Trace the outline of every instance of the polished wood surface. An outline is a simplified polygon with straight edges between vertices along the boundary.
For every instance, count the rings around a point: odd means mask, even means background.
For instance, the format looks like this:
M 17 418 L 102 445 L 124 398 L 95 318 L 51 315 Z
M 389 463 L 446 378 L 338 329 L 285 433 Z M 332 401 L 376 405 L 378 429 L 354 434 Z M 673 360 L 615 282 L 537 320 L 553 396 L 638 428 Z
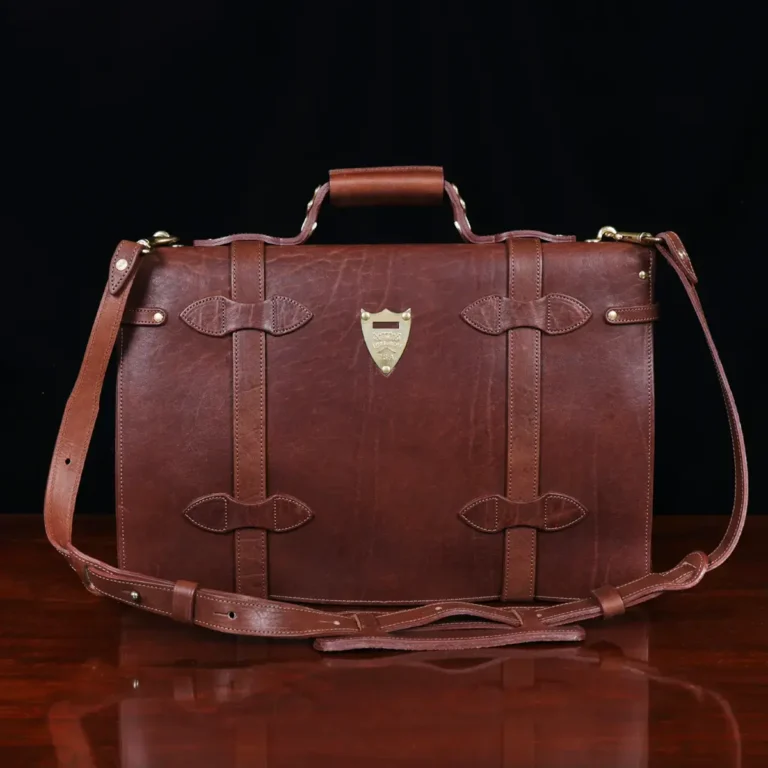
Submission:
M 372 766 L 525 767 L 767 766 L 768 757 L 768 518 L 750 518 L 740 547 L 732 559 L 691 591 L 668 595 L 609 622 L 590 622 L 584 644 L 539 646 L 454 653 L 390 653 L 318 654 L 306 643 L 228 637 L 185 626 L 90 596 L 44 538 L 41 518 L 0 515 L 0 768 L 39 766 L 154 768 L 225 766 L 267 768 Z M 689 551 L 714 545 L 726 522 L 724 518 L 682 517 L 655 520 L 655 567 L 670 567 Z M 84 517 L 76 522 L 75 543 L 86 551 L 111 560 L 114 549 L 114 520 Z

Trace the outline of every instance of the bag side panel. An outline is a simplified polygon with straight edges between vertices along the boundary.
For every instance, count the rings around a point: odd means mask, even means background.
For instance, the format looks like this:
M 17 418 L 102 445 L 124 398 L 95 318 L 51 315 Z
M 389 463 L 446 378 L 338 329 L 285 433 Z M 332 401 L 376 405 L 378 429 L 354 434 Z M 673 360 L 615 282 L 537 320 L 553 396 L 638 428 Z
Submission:
M 117 467 L 118 551 L 120 567 L 167 579 L 189 579 L 210 588 L 233 589 L 233 545 L 231 536 L 213 534 L 191 525 L 181 513 L 197 497 L 216 492 L 232 493 L 232 337 L 214 338 L 196 332 L 178 317 L 189 304 L 208 295 L 230 295 L 230 264 L 228 248 L 164 248 L 144 256 L 130 299 L 129 307 L 156 307 L 167 311 L 167 322 L 160 327 L 122 326 L 117 397 Z
M 600 584 L 623 584 L 650 571 L 650 550 L 653 450 L 653 394 L 652 323 L 610 325 L 604 318 L 609 307 L 643 305 L 652 303 L 652 254 L 648 249 L 626 244 L 544 244 L 544 293 L 566 293 L 585 303 L 592 312 L 591 320 L 575 332 L 542 338 L 541 460 L 540 492 L 558 491 L 574 496 L 586 506 L 590 514 L 578 524 L 557 532 L 538 534 L 537 596 L 545 599 L 583 597 Z

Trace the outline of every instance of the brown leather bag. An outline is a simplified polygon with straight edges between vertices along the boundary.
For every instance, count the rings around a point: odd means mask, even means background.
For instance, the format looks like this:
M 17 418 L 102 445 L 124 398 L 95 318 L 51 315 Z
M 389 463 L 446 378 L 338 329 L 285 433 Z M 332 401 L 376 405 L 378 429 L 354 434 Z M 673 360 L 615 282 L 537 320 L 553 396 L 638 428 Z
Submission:
M 165 232 L 138 243 L 121 241 L 110 263 L 109 279 L 54 452 L 45 505 L 47 535 L 91 591 L 181 621 L 229 633 L 279 637 L 314 637 L 317 649 L 452 649 L 582 639 L 578 621 L 615 614 L 668 590 L 687 589 L 727 559 L 741 534 L 747 503 L 747 466 L 737 409 L 695 291 L 696 274 L 678 235 L 601 231 L 596 241 L 526 230 L 481 237 L 472 232 L 458 190 L 434 167 L 337 170 L 315 193 L 299 236 L 289 239 L 241 234 L 181 247 Z M 658 317 L 652 289 L 658 254 L 678 275 L 702 326 L 721 384 L 733 440 L 737 492 L 727 533 L 713 553 L 692 552 L 668 572 L 651 572 L 650 546 L 654 427 L 652 322 Z M 70 540 L 74 505 L 107 365 L 118 336 L 117 447 L 118 568 L 79 553 Z M 342 205 L 451 203 L 463 245 L 306 246 L 325 196 Z

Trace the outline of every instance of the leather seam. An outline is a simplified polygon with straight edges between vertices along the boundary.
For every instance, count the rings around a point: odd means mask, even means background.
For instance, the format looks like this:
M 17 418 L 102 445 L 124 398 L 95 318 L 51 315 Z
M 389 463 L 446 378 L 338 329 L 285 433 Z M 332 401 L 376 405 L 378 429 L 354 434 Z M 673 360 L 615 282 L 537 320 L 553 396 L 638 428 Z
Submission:
M 269 596 L 274 599 L 295 600 L 299 601 L 306 600 L 322 601 L 324 603 L 334 605 L 334 604 L 365 605 L 394 605 L 417 604 L 454 601 L 459 602 L 469 602 L 483 600 L 492 600 L 499 599 L 500 594 L 466 597 L 420 598 L 408 600 L 373 600 L 351 599 L 340 599 L 312 596 L 293 596 L 273 594 Z
M 118 386 L 118 422 L 117 426 L 118 436 L 118 512 L 120 519 L 121 557 L 121 566 L 127 569 L 125 530 L 125 517 L 126 511 L 124 503 L 124 435 L 123 415 L 124 411 L 124 398 L 123 394 L 124 386 L 124 329 L 121 328 L 119 334 Z
M 654 382 L 653 359 L 653 335 L 651 326 L 647 326 L 645 330 L 648 401 L 648 424 L 646 484 L 646 517 L 644 549 L 645 553 L 645 571 L 650 573 L 651 567 L 650 544 L 651 531 L 653 472 L 654 406 L 653 392 Z M 649 248 L 647 252 L 649 260 L 648 269 L 648 298 L 649 304 L 653 303 L 653 269 L 654 263 L 653 252 Z

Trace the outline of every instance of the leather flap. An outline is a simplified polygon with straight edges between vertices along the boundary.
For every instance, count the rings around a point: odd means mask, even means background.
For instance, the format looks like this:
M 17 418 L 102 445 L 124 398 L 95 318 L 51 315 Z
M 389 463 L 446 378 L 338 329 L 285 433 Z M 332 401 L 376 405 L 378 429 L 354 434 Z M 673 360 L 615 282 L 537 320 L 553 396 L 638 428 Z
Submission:
M 311 520 L 314 515 L 308 506 L 293 497 L 282 495 L 272 496 L 260 503 L 248 504 L 239 502 L 227 494 L 220 493 L 202 497 L 192 502 L 184 511 L 184 516 L 192 523 L 200 528 L 216 533 L 224 533 L 244 528 L 257 528 L 277 532 L 282 532 L 298 528 Z
M 564 294 L 551 293 L 536 300 L 530 301 L 521 301 L 497 295 L 486 296 L 472 303 L 462 311 L 461 316 L 469 325 L 487 334 L 497 335 L 512 329 L 522 327 L 531 327 L 550 335 L 564 334 L 579 328 L 589 320 L 592 314 L 589 308 L 575 298 Z
M 524 526 L 547 532 L 560 530 L 580 522 L 587 514 L 587 509 L 575 499 L 567 495 L 556 493 L 548 493 L 534 500 L 525 502 L 514 501 L 498 495 L 489 495 L 475 500 L 463 508 L 459 515 L 466 523 L 477 530 L 488 533 L 496 533 L 509 528 Z
M 251 329 L 264 331 L 276 336 L 286 334 L 299 328 L 308 322 L 312 317 L 312 312 L 299 302 L 284 296 L 275 296 L 265 301 L 256 303 L 247 303 L 237 302 L 223 296 L 217 295 L 207 297 L 194 302 L 185 308 L 180 315 L 181 319 L 192 328 L 205 335 L 221 337 L 240 330 Z

